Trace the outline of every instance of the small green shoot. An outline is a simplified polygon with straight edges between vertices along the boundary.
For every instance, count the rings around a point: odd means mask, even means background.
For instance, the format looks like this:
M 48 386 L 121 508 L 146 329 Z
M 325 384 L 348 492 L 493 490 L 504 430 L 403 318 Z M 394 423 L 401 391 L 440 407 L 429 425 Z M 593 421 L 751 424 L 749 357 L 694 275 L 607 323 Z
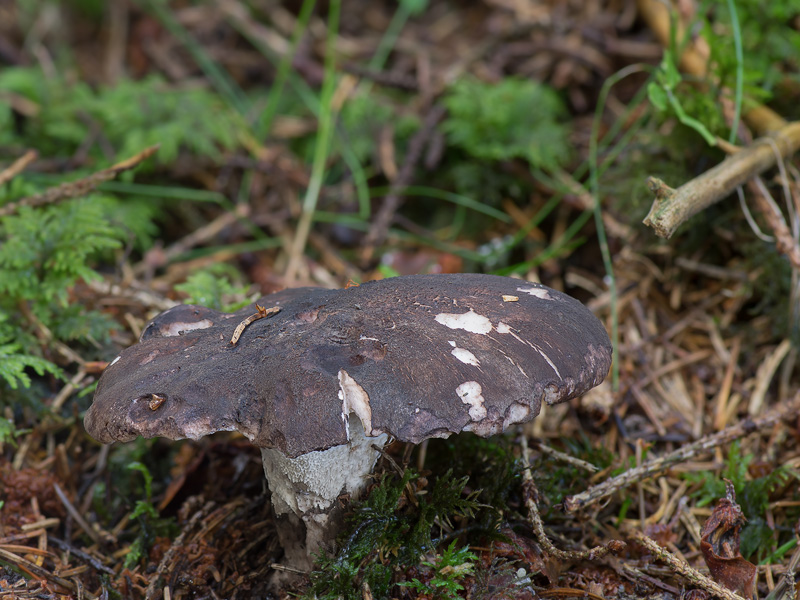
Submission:
M 248 286 L 238 285 L 234 283 L 237 273 L 235 269 L 223 263 L 218 263 L 204 270 L 191 274 L 184 283 L 175 285 L 175 289 L 187 295 L 184 302 L 188 304 L 195 304 L 226 312 L 236 311 L 249 303 L 248 292 Z
M 0 448 L 1 450 L 4 444 L 8 444 L 15 448 L 18 446 L 15 439 L 19 433 L 17 431 L 13 422 L 3 417 L 0 417 Z
M 294 281 L 299 268 L 299 261 L 304 251 L 309 236 L 314 215 L 322 188 L 324 176 L 327 168 L 327 159 L 330 153 L 336 110 L 333 104 L 336 79 L 335 62 L 335 39 L 338 31 L 341 8 L 341 0 L 331 0 L 328 18 L 328 29 L 325 47 L 325 70 L 320 103 L 319 128 L 315 143 L 311 176 L 302 204 L 302 211 L 293 242 L 289 263 L 286 270 L 286 280 Z
M 682 104 L 679 96 L 675 93 L 678 86 L 683 80 L 671 51 L 665 49 L 663 58 L 659 68 L 655 75 L 655 81 L 650 82 L 647 89 L 650 101 L 659 111 L 666 112 L 669 107 L 683 124 L 693 129 L 703 137 L 709 146 L 717 146 L 717 139 L 702 122 L 690 116 Z
M 468 547 L 456 548 L 457 539 L 453 541 L 444 552 L 433 560 L 422 561 L 421 565 L 433 569 L 434 573 L 430 580 L 424 582 L 416 578 L 409 582 L 399 582 L 400 586 L 411 588 L 420 593 L 429 595 L 433 598 L 444 598 L 454 600 L 461 597 L 456 593 L 464 589 L 459 580 L 473 573 L 477 556 L 470 551 Z
M 399 0 L 398 7 L 369 64 L 369 68 L 375 70 L 380 70 L 384 68 L 385 63 L 403 28 L 410 17 L 422 14 L 428 6 L 428 0 Z
M 159 535 L 169 535 L 173 525 L 173 519 L 161 519 L 158 512 L 152 502 L 152 487 L 153 477 L 147 467 L 142 462 L 132 462 L 127 466 L 127 470 L 137 471 L 143 475 L 145 500 L 140 499 L 136 501 L 135 505 L 130 517 L 137 520 L 140 526 L 140 533 L 131 544 L 128 553 L 125 557 L 124 568 L 132 568 L 145 556 L 155 537 Z

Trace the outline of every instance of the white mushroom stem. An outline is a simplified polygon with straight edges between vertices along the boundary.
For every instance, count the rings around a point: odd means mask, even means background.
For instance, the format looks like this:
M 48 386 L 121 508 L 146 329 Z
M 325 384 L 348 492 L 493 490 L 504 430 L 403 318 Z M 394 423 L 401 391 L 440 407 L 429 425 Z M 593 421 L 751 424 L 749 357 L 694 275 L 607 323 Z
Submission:
M 360 419 L 351 413 L 349 417 L 349 443 L 321 451 L 311 452 L 291 459 L 274 448 L 262 448 L 262 459 L 265 473 L 272 496 L 272 504 L 278 519 L 278 533 L 285 551 L 287 561 L 294 566 L 312 567 L 313 557 L 320 549 L 328 550 L 338 527 L 336 510 L 338 497 L 347 493 L 351 499 L 357 498 L 368 482 L 367 476 L 371 473 L 380 453 L 373 447 L 382 448 L 388 441 L 388 436 L 384 434 L 373 437 L 366 436 Z M 297 531 L 301 521 L 305 528 L 305 532 Z

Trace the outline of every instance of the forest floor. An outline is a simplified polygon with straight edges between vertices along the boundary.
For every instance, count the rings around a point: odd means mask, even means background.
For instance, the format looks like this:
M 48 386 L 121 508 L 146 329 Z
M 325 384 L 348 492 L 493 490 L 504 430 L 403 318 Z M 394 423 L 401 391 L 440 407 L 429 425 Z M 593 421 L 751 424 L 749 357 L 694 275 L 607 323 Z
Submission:
M 657 0 L 448 2 L 437 0 L 291 2 L 0 2 L 0 443 L 0 598 L 512 598 L 794 598 L 800 549 L 800 374 L 797 369 L 800 178 L 795 165 L 800 13 L 788 3 L 740 3 L 738 21 L 728 11 L 733 4 L 678 3 L 672 14 Z M 272 291 L 307 285 L 339 288 L 400 274 L 491 272 L 543 283 L 579 299 L 601 319 L 615 343 L 614 365 L 605 382 L 580 398 L 544 409 L 535 420 L 485 440 L 468 433 L 415 446 L 395 442 L 386 448 L 367 500 L 347 506 L 351 517 L 336 550 L 308 573 L 286 564 L 278 541 L 259 451 L 239 434 L 221 433 L 196 441 L 143 440 L 102 446 L 85 432 L 82 421 L 103 368 L 140 335 L 149 319 L 182 301 L 233 311 Z M 725 168 L 702 179 L 729 154 Z

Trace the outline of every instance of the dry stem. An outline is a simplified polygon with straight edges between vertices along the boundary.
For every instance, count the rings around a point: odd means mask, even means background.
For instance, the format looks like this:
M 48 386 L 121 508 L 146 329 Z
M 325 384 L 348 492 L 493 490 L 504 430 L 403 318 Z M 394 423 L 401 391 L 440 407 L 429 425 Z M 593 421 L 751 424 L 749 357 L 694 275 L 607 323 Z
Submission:
M 41 577 L 58 585 L 65 589 L 77 592 L 79 587 L 71 581 L 53 574 L 46 569 L 25 558 L 7 550 L 3 547 L 0 547 L 0 560 L 14 566 L 26 571 L 37 577 Z M 83 589 L 84 596 L 90 600 L 94 600 L 97 597 Z M 25 552 L 35 552 L 35 549 L 25 547 Z
M 153 600 L 157 597 L 159 584 L 162 578 L 168 571 L 178 551 L 184 548 L 184 544 L 187 534 L 191 532 L 199 522 L 209 514 L 214 505 L 212 501 L 207 501 L 200 509 L 195 512 L 183 528 L 181 532 L 173 541 L 169 549 L 164 555 L 156 570 L 155 576 L 153 576 L 147 588 L 145 595 L 146 600 Z

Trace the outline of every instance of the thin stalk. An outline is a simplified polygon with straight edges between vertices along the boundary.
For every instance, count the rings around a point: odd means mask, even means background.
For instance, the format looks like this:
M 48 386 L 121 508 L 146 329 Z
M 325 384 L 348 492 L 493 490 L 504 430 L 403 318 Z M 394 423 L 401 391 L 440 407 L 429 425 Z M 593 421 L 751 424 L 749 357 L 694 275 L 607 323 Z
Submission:
M 147 0 L 146 4 L 170 33 L 178 39 L 186 48 L 214 86 L 233 108 L 241 115 L 246 115 L 249 108 L 249 103 L 244 93 L 225 71 L 218 66 L 180 23 L 175 18 L 164 0 Z
M 334 111 L 332 103 L 336 83 L 335 60 L 335 39 L 337 34 L 341 9 L 341 0 L 331 0 L 329 11 L 326 43 L 325 72 L 321 97 L 321 108 L 319 118 L 319 129 L 316 141 L 310 181 L 304 198 L 302 212 L 292 245 L 285 280 L 290 283 L 296 279 L 307 241 L 322 185 L 331 144 L 334 116 Z
M 415 186 L 408 186 L 397 191 L 404 197 L 425 197 L 448 202 L 484 214 L 502 222 L 510 223 L 511 219 L 507 214 L 499 210 L 484 204 L 470 197 L 455 193 L 426 186 Z M 370 190 L 371 197 L 380 197 L 386 195 L 391 189 L 386 186 L 375 187 Z
M 610 77 L 604 83 L 598 101 L 592 125 L 592 133 L 590 137 L 589 161 L 590 171 L 589 175 L 590 189 L 593 199 L 593 210 L 598 240 L 605 269 L 608 283 L 610 296 L 612 356 L 612 388 L 615 392 L 619 386 L 619 322 L 617 289 L 612 260 L 601 212 L 601 205 L 599 189 L 598 160 L 598 143 L 600 126 L 603 112 L 608 95 L 612 86 L 629 75 L 642 71 L 644 67 L 635 63 L 619 71 Z
M 742 36 L 735 3 L 735 0 L 726 0 L 730 14 L 735 48 L 736 66 L 735 99 L 734 106 L 735 110 L 728 141 L 733 144 L 737 138 L 738 128 L 741 116 L 741 111 L 743 96 L 743 84 L 744 70 L 743 59 Z
M 399 35 L 412 13 L 409 7 L 410 3 L 401 0 L 396 11 L 373 56 L 369 63 L 369 69 L 377 71 L 382 70 L 390 53 L 396 42 Z
M 289 51 L 281 57 L 277 70 L 276 76 L 267 97 L 267 104 L 259 119 L 256 130 L 259 141 L 269 135 L 272 123 L 277 112 L 280 99 L 291 70 L 292 62 L 302 35 L 307 30 L 311 15 L 315 5 L 315 0 L 304 0 L 291 39 Z M 263 52 L 264 48 L 258 48 Z

